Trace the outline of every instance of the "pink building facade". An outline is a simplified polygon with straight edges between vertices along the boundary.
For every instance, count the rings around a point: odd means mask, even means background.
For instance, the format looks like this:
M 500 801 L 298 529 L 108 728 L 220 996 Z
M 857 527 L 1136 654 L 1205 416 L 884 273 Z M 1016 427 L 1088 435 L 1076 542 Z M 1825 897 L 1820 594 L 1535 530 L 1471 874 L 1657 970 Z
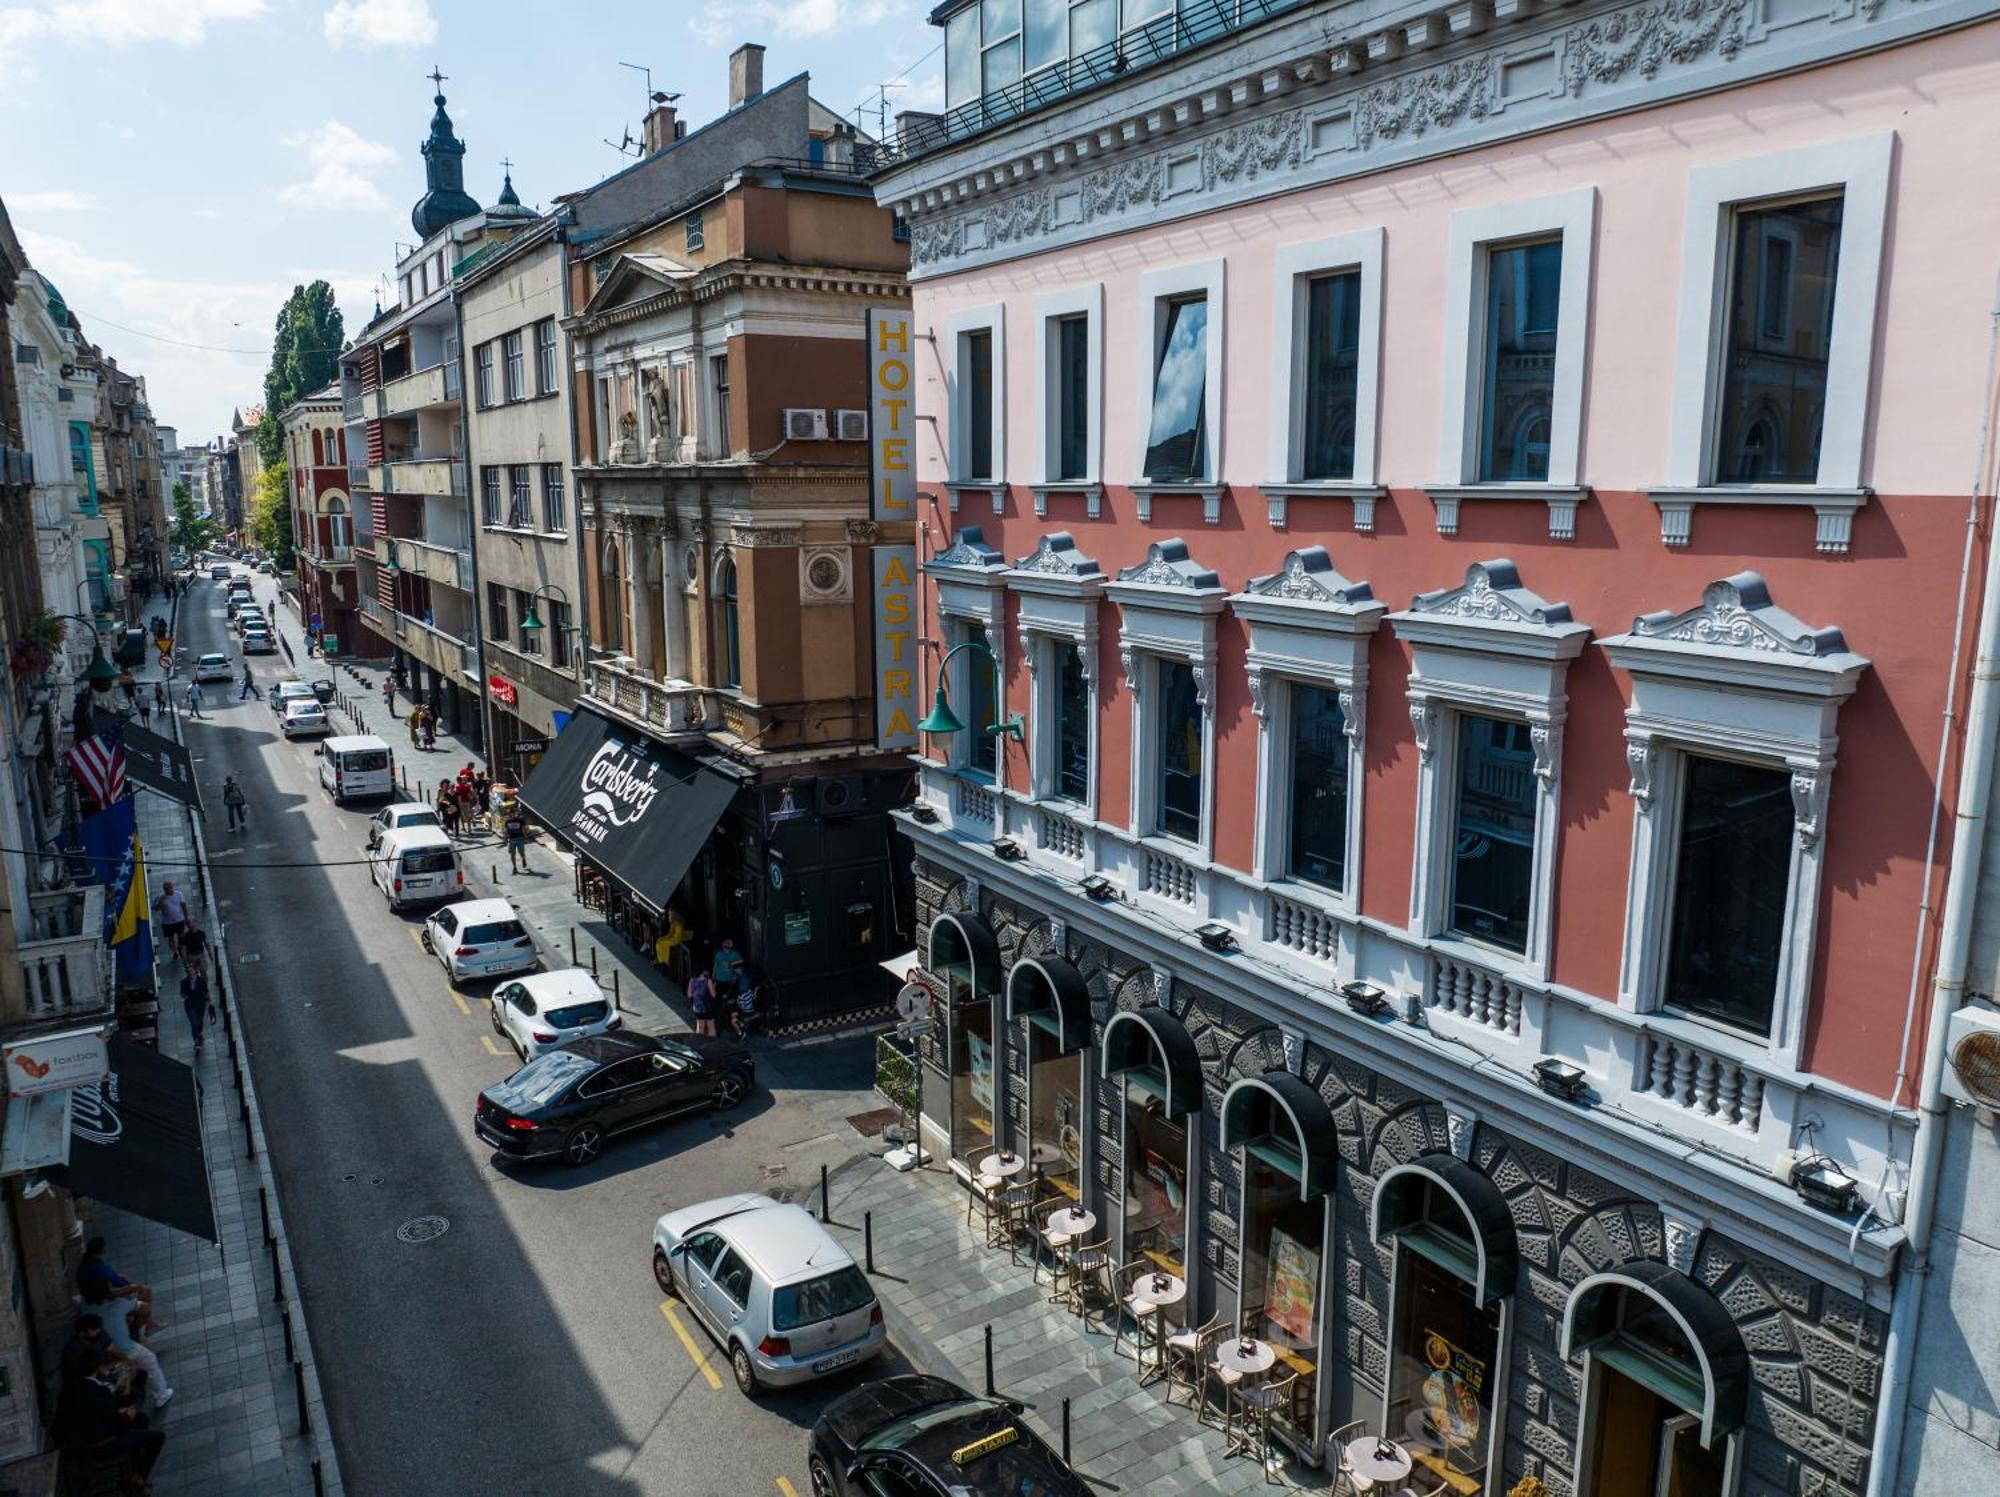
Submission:
M 904 120 L 904 156 L 876 185 L 911 226 L 929 659 L 966 730 L 927 738 L 914 839 L 923 966 L 941 1021 L 923 1056 L 927 1143 L 962 1171 L 997 1142 L 1033 1151 L 1055 1188 L 1112 1221 L 1115 1256 L 1186 1274 L 1191 1310 L 1277 1343 L 1297 1373 L 1284 1432 L 1310 1458 L 1352 1420 L 1397 1434 L 1450 1490 L 1705 1494 L 1893 1491 L 1902 1369 L 1889 1349 L 1930 971 L 1961 749 L 1945 713 L 1963 695 L 1986 536 L 1968 532 L 1968 478 L 1981 464 L 2000 188 L 2000 34 L 1991 4 L 1186 7 L 1118 28 L 1104 4 L 944 6 L 949 112 Z

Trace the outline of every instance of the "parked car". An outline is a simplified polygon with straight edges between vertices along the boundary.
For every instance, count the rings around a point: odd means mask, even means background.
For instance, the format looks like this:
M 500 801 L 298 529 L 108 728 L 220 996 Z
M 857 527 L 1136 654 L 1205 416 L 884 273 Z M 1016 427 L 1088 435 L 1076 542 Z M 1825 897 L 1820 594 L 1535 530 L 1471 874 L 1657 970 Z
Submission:
M 396 795 L 394 753 L 385 741 L 371 734 L 329 737 L 320 748 L 320 782 L 337 805 L 354 799 Z M 437 825 L 436 813 L 421 803 L 397 802 L 405 815 L 385 825 L 379 815 L 370 822 L 369 847 L 372 852 L 383 832 L 401 825 Z
M 282 718 L 288 704 L 295 701 L 318 701 L 311 687 L 295 678 L 289 678 L 275 683 L 267 692 L 267 699 L 274 714 Z
M 273 636 L 267 627 L 252 626 L 243 630 L 242 649 L 245 655 L 275 653 L 276 647 Z
M 386 833 L 406 827 L 437 827 L 441 824 L 433 806 L 418 802 L 396 802 L 384 807 L 369 819 L 368 847 L 371 852 L 377 848 L 381 839 Z
M 882 1310 L 873 1288 L 847 1252 L 804 1207 L 744 1193 L 665 1213 L 655 1224 L 652 1235 L 654 1275 L 663 1292 L 679 1295 L 725 1350 L 741 1392 L 752 1397 L 767 1387 L 794 1386 L 854 1365 L 879 1353 L 887 1342 Z
M 505 976 L 533 970 L 539 959 L 535 944 L 512 905 L 504 899 L 481 899 L 446 905 L 428 918 L 422 932 L 422 944 L 442 963 L 452 984 L 480 978 Z
M 438 903 L 461 895 L 465 880 L 451 839 L 438 827 L 414 827 L 383 833 L 370 859 L 371 877 L 384 894 L 392 910 L 402 910 L 414 904 Z
M 481 1093 L 475 1110 L 475 1130 L 480 1139 L 504 1155 L 520 1159 L 559 1158 L 578 1166 L 597 1158 L 610 1137 L 686 1111 L 735 1108 L 754 1085 L 754 1066 L 747 1051 L 714 1037 L 686 1035 L 664 1038 L 624 1030 L 572 1042 L 539 1057 Z
M 309 697 L 302 700 L 295 700 L 286 706 L 281 722 L 281 732 L 286 739 L 315 736 L 326 736 L 332 731 L 324 706 Z
M 816 1421 L 809 1436 L 809 1470 L 813 1497 L 871 1497 L 890 1492 L 918 1497 L 1013 1497 L 1026 1492 L 1041 1497 L 1087 1497 L 1091 1489 L 1024 1423 L 1022 1403 L 977 1396 L 946 1380 L 928 1375 L 906 1374 L 873 1380 L 833 1401 Z
M 273 560 L 266 558 L 258 563 L 257 571 L 264 575 L 276 575 L 277 568 Z
M 525 1062 L 574 1040 L 623 1029 L 623 1021 L 588 971 L 576 967 L 531 975 L 505 984 L 495 990 L 488 1010 L 493 1029 L 512 1045 Z
M 217 562 L 210 565 L 208 570 L 211 581 L 224 582 L 230 577 L 230 569 L 226 563 Z
M 217 652 L 202 654 L 196 663 L 194 678 L 197 682 L 229 681 L 234 679 L 235 671 L 228 655 Z
M 313 696 L 323 704 L 331 705 L 335 701 L 337 694 L 337 684 L 330 678 L 322 678 L 309 683 Z

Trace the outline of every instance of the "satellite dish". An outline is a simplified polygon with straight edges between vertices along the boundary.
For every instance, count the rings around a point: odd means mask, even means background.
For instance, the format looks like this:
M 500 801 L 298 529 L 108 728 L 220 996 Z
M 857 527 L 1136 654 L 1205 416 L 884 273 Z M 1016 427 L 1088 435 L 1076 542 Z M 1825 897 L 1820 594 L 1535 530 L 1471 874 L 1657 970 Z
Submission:
M 911 983 L 905 985 L 897 994 L 896 1007 L 899 1016 L 905 1023 L 915 1023 L 927 1018 L 929 1013 L 930 997 L 928 990 L 919 984 Z

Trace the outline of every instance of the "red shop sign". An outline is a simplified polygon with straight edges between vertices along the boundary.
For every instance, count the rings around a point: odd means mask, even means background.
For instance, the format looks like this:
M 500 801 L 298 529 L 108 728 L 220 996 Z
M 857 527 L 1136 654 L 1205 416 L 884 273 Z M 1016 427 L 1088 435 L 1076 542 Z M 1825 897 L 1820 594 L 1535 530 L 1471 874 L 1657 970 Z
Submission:
M 510 706 L 516 705 L 518 700 L 518 691 L 515 685 L 499 674 L 490 674 L 488 682 L 489 691 L 494 700 Z

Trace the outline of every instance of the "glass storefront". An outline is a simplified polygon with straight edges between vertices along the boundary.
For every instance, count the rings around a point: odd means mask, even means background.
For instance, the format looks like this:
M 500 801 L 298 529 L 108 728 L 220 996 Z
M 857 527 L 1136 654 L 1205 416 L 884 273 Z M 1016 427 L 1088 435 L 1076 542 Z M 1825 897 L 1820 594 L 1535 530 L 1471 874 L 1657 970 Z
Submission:
M 994 1003 L 989 999 L 974 1000 L 956 995 L 952 1016 L 951 1090 L 952 1094 L 952 1153 L 958 1159 L 989 1151 L 994 1146 L 995 1090 Z
M 1266 1138 L 1247 1145 L 1242 1156 L 1244 1171 L 1243 1249 L 1241 1262 L 1239 1330 L 1268 1342 L 1280 1353 L 1275 1375 L 1299 1373 L 1290 1405 L 1274 1423 L 1294 1443 L 1310 1442 L 1316 1401 L 1316 1381 L 1323 1329 L 1323 1263 L 1326 1246 L 1326 1201 L 1301 1201 L 1298 1175 L 1258 1154 L 1278 1147 L 1275 1139 Z
M 1123 1101 L 1123 1157 L 1126 1163 L 1124 1215 L 1124 1261 L 1129 1264 L 1144 1260 L 1165 1271 L 1186 1279 L 1188 1208 L 1188 1134 L 1184 1119 L 1168 1119 L 1162 1098 L 1147 1087 L 1143 1075 L 1129 1074 Z
M 1037 1014 L 1024 1021 L 1028 1070 L 1028 1156 L 1043 1182 L 1073 1202 L 1081 1202 L 1083 1181 L 1084 1057 L 1082 1050 L 1063 1054 L 1052 1014 Z
M 1432 1483 L 1442 1480 L 1449 1490 L 1470 1494 L 1481 1490 L 1492 1444 L 1500 1335 L 1500 1308 L 1477 1304 L 1473 1283 L 1456 1264 L 1448 1266 L 1440 1259 L 1473 1251 L 1470 1243 L 1450 1242 L 1451 1233 L 1420 1227 L 1401 1235 L 1397 1260 L 1396 1315 L 1391 1344 L 1386 1433 L 1406 1447 Z M 1433 1245 L 1443 1250 L 1431 1257 Z

